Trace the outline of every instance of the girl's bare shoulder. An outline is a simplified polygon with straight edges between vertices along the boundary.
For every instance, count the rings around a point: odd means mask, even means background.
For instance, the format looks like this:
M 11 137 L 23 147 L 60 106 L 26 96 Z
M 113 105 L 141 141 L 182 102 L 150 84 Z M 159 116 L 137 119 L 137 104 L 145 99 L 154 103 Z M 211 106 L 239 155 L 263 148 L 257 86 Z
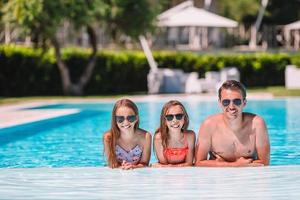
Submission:
M 109 131 L 108 131 L 104 133 L 103 138 L 104 141 L 109 141 L 111 139 L 112 135 L 113 134 Z
M 195 132 L 192 130 L 188 130 L 183 133 L 187 136 L 186 137 L 194 140 L 196 136 Z
M 143 129 L 137 129 L 137 133 L 138 137 L 142 138 L 143 139 L 147 139 L 151 138 L 151 136 L 150 132 L 147 131 Z

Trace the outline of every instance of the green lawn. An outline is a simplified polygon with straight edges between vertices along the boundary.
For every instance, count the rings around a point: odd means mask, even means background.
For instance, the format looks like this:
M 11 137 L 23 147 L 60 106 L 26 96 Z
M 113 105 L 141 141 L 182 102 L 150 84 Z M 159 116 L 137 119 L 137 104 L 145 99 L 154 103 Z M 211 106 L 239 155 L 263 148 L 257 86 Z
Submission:
M 299 96 L 300 98 L 300 89 L 292 89 L 294 90 L 289 89 L 289 91 L 287 88 L 286 90 L 284 86 L 269 86 L 271 87 L 257 88 L 249 88 L 246 90 L 250 93 L 269 93 L 274 94 L 272 95 L 276 97 L 287 96 Z

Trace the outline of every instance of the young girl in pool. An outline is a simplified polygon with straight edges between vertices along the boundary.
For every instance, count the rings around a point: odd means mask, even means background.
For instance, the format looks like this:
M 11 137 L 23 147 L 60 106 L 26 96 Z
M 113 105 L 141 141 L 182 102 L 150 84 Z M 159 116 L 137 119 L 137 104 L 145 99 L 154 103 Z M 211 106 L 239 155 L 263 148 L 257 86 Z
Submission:
M 150 158 L 151 148 L 151 134 L 148 132 L 139 128 L 139 116 L 137 107 L 131 100 L 127 99 L 121 99 L 115 103 L 112 113 L 111 124 L 110 130 L 105 133 L 103 138 L 104 144 L 104 153 L 107 158 L 108 162 L 108 166 L 111 168 L 119 168 L 127 170 L 137 168 L 144 167 L 148 166 Z
M 160 126 L 157 130 L 154 136 L 154 148 L 158 161 L 159 162 L 152 165 L 154 167 L 179 167 L 192 166 L 193 162 L 194 154 L 195 134 L 192 130 L 187 130 L 189 123 L 189 118 L 187 113 L 183 105 L 179 101 L 173 100 L 168 102 L 163 106 L 160 118 Z

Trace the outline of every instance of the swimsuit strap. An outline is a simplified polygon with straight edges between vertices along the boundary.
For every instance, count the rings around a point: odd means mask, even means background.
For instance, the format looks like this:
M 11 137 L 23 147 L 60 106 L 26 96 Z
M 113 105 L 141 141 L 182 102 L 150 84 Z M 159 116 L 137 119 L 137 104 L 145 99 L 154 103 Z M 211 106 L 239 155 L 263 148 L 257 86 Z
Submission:
M 183 133 L 184 135 L 184 146 L 187 147 L 188 147 L 188 142 L 187 137 L 185 133 Z

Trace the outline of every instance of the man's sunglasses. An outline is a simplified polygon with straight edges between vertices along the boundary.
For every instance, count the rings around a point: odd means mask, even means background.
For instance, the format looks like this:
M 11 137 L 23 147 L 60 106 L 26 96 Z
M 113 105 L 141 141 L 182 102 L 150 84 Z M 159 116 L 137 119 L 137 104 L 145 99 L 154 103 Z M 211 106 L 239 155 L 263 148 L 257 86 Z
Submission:
M 168 121 L 172 121 L 174 118 L 175 116 L 176 120 L 181 120 L 183 118 L 184 114 L 179 114 L 171 115 L 173 114 L 169 114 L 165 116 L 166 120 Z
M 127 121 L 131 123 L 135 121 L 137 119 L 136 115 L 130 115 L 126 117 Z M 116 116 L 116 120 L 119 124 L 120 123 L 124 122 L 125 118 L 125 116 Z
M 237 99 L 239 98 L 231 100 L 230 99 L 226 99 L 222 100 L 222 105 L 225 107 L 229 106 L 231 101 L 232 101 L 235 106 L 240 106 L 242 103 L 242 99 Z

